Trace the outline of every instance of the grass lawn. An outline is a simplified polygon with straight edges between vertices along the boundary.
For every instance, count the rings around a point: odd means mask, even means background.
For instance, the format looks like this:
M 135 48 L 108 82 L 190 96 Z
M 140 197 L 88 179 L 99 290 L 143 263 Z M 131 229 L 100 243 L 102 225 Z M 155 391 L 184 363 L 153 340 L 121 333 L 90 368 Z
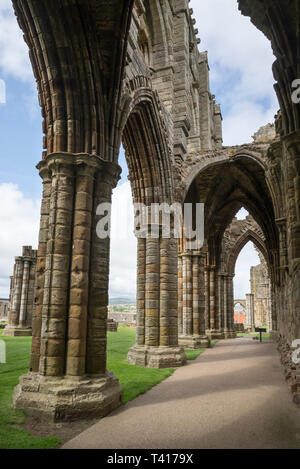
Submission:
M 28 432 L 16 426 L 24 421 L 25 417 L 23 413 L 18 411 L 14 411 L 12 407 L 12 395 L 14 387 L 18 384 L 19 376 L 28 372 L 29 364 L 31 341 L 31 337 L 2 337 L 3 330 L 0 331 L 1 340 L 4 340 L 6 344 L 6 364 L 0 364 L 0 449 L 50 449 L 58 447 L 60 442 L 55 436 L 51 437 L 35 437 Z M 123 402 L 124 404 L 150 389 L 171 375 L 176 370 L 172 369 L 150 369 L 129 365 L 126 360 L 127 353 L 129 349 L 135 342 L 135 330 L 127 327 L 119 327 L 118 333 L 108 332 L 108 353 L 107 368 L 113 372 L 118 378 L 123 391 Z M 187 360 L 194 360 L 206 350 L 186 350 Z M 214 341 L 211 346 L 213 346 L 218 341 Z
M 139 367 L 128 364 L 126 360 L 127 353 L 130 347 L 134 345 L 136 340 L 136 330 L 126 327 L 119 327 L 118 333 L 108 332 L 107 361 L 107 368 L 117 376 L 120 382 L 121 387 L 123 390 L 123 403 L 129 402 L 136 397 L 150 389 L 171 375 L 174 371 L 174 369 L 152 369 Z
M 248 338 L 258 337 L 259 339 L 259 333 L 239 333 L 238 332 L 237 337 L 250 337 Z M 270 340 L 270 335 L 267 333 L 263 333 L 262 335 L 262 339 L 267 341 Z
M 22 423 L 24 420 L 24 414 L 18 411 L 14 411 L 12 407 L 12 397 L 13 389 L 18 383 L 18 379 L 20 375 L 25 374 L 28 370 L 30 353 L 31 341 L 30 337 L 0 337 L 6 344 L 6 364 L 0 364 L 0 449 L 48 449 L 57 447 L 60 441 L 55 437 L 35 437 L 26 431 L 15 426 L 16 423 Z M 2 336 L 3 331 L 1 329 L 0 336 Z
M 204 352 L 205 352 L 206 349 L 189 350 L 187 349 L 186 348 L 185 353 L 188 361 L 189 360 L 194 360 Z M 210 346 L 210 348 L 213 348 L 218 342 L 218 340 L 212 340 Z

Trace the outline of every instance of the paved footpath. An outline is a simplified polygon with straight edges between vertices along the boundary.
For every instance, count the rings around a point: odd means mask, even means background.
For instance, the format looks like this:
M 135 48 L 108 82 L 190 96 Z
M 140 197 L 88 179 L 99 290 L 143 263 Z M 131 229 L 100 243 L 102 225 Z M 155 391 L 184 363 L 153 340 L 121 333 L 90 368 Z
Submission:
M 269 342 L 261 344 L 251 339 L 242 338 L 219 342 L 216 347 L 208 350 L 196 360 L 177 370 L 172 376 L 156 387 L 117 410 L 64 445 L 64 448 L 122 449 L 143 448 L 148 449 L 207 448 L 300 448 L 300 409 L 293 404 L 290 392 L 285 381 L 275 344 Z

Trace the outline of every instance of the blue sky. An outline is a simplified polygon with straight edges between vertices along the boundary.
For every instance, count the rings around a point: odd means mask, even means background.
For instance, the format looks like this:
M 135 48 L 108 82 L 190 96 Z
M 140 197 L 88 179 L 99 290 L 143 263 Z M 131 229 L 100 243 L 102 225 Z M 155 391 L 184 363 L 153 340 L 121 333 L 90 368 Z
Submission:
M 0 80 L 4 80 L 6 87 L 6 103 L 0 104 L 0 217 L 1 221 L 0 238 L 0 297 L 7 297 L 14 256 L 20 254 L 22 245 L 31 244 L 36 248 L 39 219 L 39 209 L 41 190 L 41 181 L 35 167 L 41 158 L 42 144 L 41 117 L 35 84 L 25 44 L 13 13 L 10 0 L 0 0 Z M 242 17 L 237 10 L 236 0 L 192 0 L 190 4 L 193 9 L 201 39 L 200 50 L 208 50 L 211 73 L 211 89 L 222 106 L 224 122 L 224 144 L 229 145 L 250 142 L 253 134 L 260 126 L 272 121 L 278 106 L 273 88 L 273 81 L 271 66 L 274 59 L 268 41 L 250 22 L 248 18 Z M 136 243 L 131 232 L 125 236 L 122 243 L 112 240 L 111 279 L 111 296 L 135 296 Z M 258 257 L 253 247 L 248 244 L 238 260 L 235 287 L 237 296 L 242 298 L 249 290 L 249 267 L 258 263 Z M 118 187 L 114 192 L 115 220 L 125 210 L 124 201 L 128 201 L 128 219 L 132 220 L 130 190 L 124 153 L 121 152 L 119 162 L 123 169 L 122 179 Z

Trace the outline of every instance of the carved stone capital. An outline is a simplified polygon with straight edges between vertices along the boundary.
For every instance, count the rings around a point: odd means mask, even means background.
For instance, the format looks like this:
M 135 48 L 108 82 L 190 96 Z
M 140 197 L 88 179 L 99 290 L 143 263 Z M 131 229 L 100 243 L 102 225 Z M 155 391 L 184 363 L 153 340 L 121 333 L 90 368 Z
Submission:
M 87 175 L 93 176 L 100 172 L 102 182 L 109 184 L 113 188 L 116 186 L 120 178 L 121 170 L 120 166 L 115 163 L 110 162 L 103 159 L 99 156 L 81 153 L 76 154 L 60 152 L 61 153 L 54 153 L 50 154 L 37 165 L 37 167 L 43 180 L 51 178 L 55 172 L 63 172 L 69 175 L 75 175 L 77 171 L 83 172 Z

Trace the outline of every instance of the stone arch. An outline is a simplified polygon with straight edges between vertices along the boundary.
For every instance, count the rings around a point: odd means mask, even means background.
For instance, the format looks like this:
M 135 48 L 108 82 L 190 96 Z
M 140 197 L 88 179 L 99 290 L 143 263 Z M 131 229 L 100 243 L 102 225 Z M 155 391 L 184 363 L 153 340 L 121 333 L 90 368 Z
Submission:
M 236 307 L 239 303 L 245 310 L 246 306 L 246 301 L 241 299 L 235 299 L 234 302 L 234 307 Z
M 205 214 L 205 235 L 209 243 L 210 232 L 212 228 L 216 246 L 220 246 L 224 232 L 239 209 L 244 206 L 260 225 L 268 241 L 270 250 L 275 249 L 278 242 L 278 232 L 275 222 L 275 216 L 273 200 L 268 187 L 267 181 L 268 175 L 265 162 L 266 155 L 264 153 L 235 149 L 233 154 L 227 149 L 206 158 L 198 158 L 194 155 L 187 160 L 186 165 L 191 168 L 185 178 L 186 184 L 183 192 L 190 201 L 191 197 L 206 205 Z M 218 255 L 218 248 L 211 261 L 216 262 Z
M 165 16 L 163 9 L 163 4 L 158 0 L 147 0 L 147 7 L 151 16 L 152 45 L 153 57 L 153 66 L 165 66 L 169 63 L 170 59 L 170 48 L 167 37 L 169 35 L 167 18 Z
M 133 178 L 139 177 L 135 194 L 136 200 L 173 200 L 172 170 L 178 185 L 176 199 L 183 201 L 199 171 L 206 181 L 215 178 L 214 186 L 207 184 L 206 201 L 212 200 L 207 217 L 207 250 L 193 253 L 187 261 L 188 273 L 185 279 L 189 289 L 193 277 L 193 306 L 187 301 L 185 307 L 188 314 L 194 307 L 195 316 L 188 316 L 188 326 L 195 319 L 195 334 L 206 333 L 200 320 L 205 295 L 206 323 L 212 337 L 231 336 L 232 280 L 230 276 L 217 283 L 216 270 L 222 236 L 234 212 L 242 203 L 247 205 L 263 229 L 268 250 L 276 267 L 280 264 L 280 288 L 276 293 L 281 315 L 280 327 L 284 354 L 298 331 L 299 270 L 299 151 L 300 107 L 291 101 L 290 84 L 297 73 L 299 61 L 298 30 L 299 9 L 294 1 L 288 0 L 288 8 L 282 7 L 279 1 L 259 0 L 239 0 L 240 7 L 270 39 L 278 59 L 273 68 L 281 111 L 276 121 L 277 131 L 281 138 L 280 149 L 272 162 L 268 161 L 269 144 L 220 149 L 220 117 L 213 130 L 206 125 L 193 152 L 189 154 L 190 116 L 188 97 L 191 79 L 203 86 L 198 95 L 204 97 L 202 119 L 214 123 L 214 98 L 205 84 L 208 72 L 207 54 L 197 52 L 197 39 L 187 1 L 172 2 L 132 0 L 82 1 L 12 0 L 29 49 L 38 87 L 44 122 L 43 161 L 38 165 L 44 186 L 37 268 L 37 301 L 35 310 L 31 373 L 21 380 L 15 395 L 15 404 L 39 415 L 59 419 L 103 415 L 120 403 L 121 390 L 115 378 L 106 372 L 106 334 L 107 288 L 109 242 L 97 239 L 95 210 L 100 202 L 110 202 L 112 188 L 117 184 L 120 169 L 116 164 L 122 128 L 121 123 L 130 101 L 123 78 L 125 66 L 131 70 L 126 79 L 136 76 L 148 79 L 151 85 L 144 86 L 146 95 L 151 95 L 151 88 L 157 91 L 168 112 L 166 121 L 172 157 L 167 157 L 168 149 L 158 102 L 141 100 L 133 106 L 125 120 L 125 131 L 134 143 L 127 152 L 131 157 Z M 176 275 L 177 247 L 175 240 L 146 240 L 139 241 L 140 305 L 137 346 L 132 352 L 130 359 L 137 364 L 157 367 L 182 365 L 185 361 L 182 349 L 178 348 Z M 134 67 L 137 57 L 135 42 L 130 35 L 130 24 L 134 8 L 157 7 L 158 22 L 151 25 L 154 41 L 163 36 L 162 45 L 153 47 L 153 70 L 140 55 L 138 72 Z M 272 190 L 272 179 L 278 181 L 278 173 L 282 174 L 282 192 L 287 203 L 275 205 L 276 192 Z M 218 170 L 221 162 L 229 174 L 233 167 L 239 170 L 235 188 Z M 225 281 L 227 294 L 223 324 L 217 304 Z M 143 143 L 143 163 L 140 169 L 138 154 L 132 150 Z M 134 135 L 134 127 L 140 123 L 142 128 L 140 135 Z M 279 216 L 280 244 L 275 221 Z M 292 368 L 287 357 L 288 376 Z M 81 379 L 86 373 L 89 377 L 88 383 Z M 230 184 L 228 194 L 223 183 Z M 63 393 L 64 402 L 58 400 Z
M 194 203 L 199 202 L 205 204 L 205 239 L 207 243 L 207 248 L 205 266 L 205 308 L 206 328 L 212 331 L 213 337 L 218 338 L 223 337 L 230 338 L 235 336 L 233 308 L 233 282 L 235 262 L 239 252 L 250 239 L 264 252 L 273 278 L 278 270 L 278 257 L 274 257 L 273 253 L 278 251 L 279 245 L 279 238 L 275 218 L 275 212 L 272 197 L 267 182 L 268 175 L 267 166 L 267 153 L 268 147 L 255 145 L 255 149 L 245 146 L 239 148 L 225 149 L 205 155 L 190 155 L 186 161 L 184 176 L 186 201 Z M 259 225 L 255 228 L 246 227 L 236 241 L 235 254 L 231 255 L 231 268 L 228 264 L 228 259 L 223 260 L 222 246 L 224 235 L 234 216 L 241 207 L 245 207 Z
M 182 184 L 183 188 L 182 197 L 185 198 L 191 186 L 197 175 L 209 168 L 226 163 L 233 164 L 243 158 L 249 159 L 257 163 L 262 170 L 266 171 L 267 168 L 265 162 L 266 155 L 264 147 L 258 148 L 258 152 L 254 152 L 251 148 L 251 144 L 248 149 L 244 150 L 244 145 L 241 149 L 234 147 L 233 149 L 229 148 L 225 148 L 222 150 L 206 153 L 194 153 L 190 154 L 184 163 L 182 171 L 182 177 L 184 181 Z
M 271 254 L 266 243 L 266 239 L 261 229 L 254 219 L 249 215 L 243 220 L 237 220 L 235 217 L 232 222 L 225 232 L 223 238 L 221 256 L 221 262 L 219 266 L 219 282 L 228 283 L 232 284 L 232 280 L 235 275 L 235 267 L 238 256 L 246 244 L 250 241 L 252 241 L 260 255 L 261 263 L 265 265 L 268 277 L 267 301 L 260 303 L 259 309 L 261 312 L 262 304 L 264 304 L 263 308 L 268 308 L 264 312 L 270 331 L 275 326 L 277 321 L 276 314 L 276 310 L 272 304 L 271 299 L 271 291 L 274 291 L 276 286 L 276 278 L 274 274 L 275 271 Z M 246 312 L 247 324 L 254 327 L 255 319 L 254 295 L 252 293 L 246 295 Z M 220 301 L 222 315 L 226 312 L 228 322 L 232 322 L 232 315 L 234 315 L 234 304 L 241 301 L 233 299 L 232 305 L 229 309 L 224 308 L 224 300 Z M 229 280 L 223 281 L 227 276 Z M 252 268 L 251 270 L 251 279 L 252 277 Z M 225 295 L 229 294 L 225 291 Z
M 142 202 L 148 205 L 151 203 L 172 202 L 174 195 L 174 187 L 170 154 L 166 132 L 163 125 L 163 116 L 160 110 L 156 95 L 150 88 L 140 88 L 135 91 L 131 100 L 123 130 L 123 142 L 129 170 L 129 178 L 132 184 L 133 197 L 135 202 Z
M 118 2 L 111 0 L 103 5 L 97 5 L 90 2 L 65 2 L 58 5 L 53 2 L 15 0 L 13 3 L 19 24 L 24 33 L 25 40 L 28 45 L 42 110 L 44 139 L 43 140 L 44 157 L 55 152 L 84 153 L 98 155 L 109 161 L 114 161 L 117 148 L 113 147 L 116 120 L 115 109 L 120 100 L 123 71 L 125 62 L 126 40 L 130 25 L 133 0 Z
M 227 270 L 230 275 L 234 275 L 235 267 L 237 259 L 239 255 L 243 249 L 248 243 L 248 242 L 252 241 L 253 243 L 258 249 L 262 254 L 266 260 L 267 264 L 270 270 L 270 257 L 266 248 L 264 240 L 260 237 L 256 231 L 252 230 L 247 230 L 238 240 L 233 249 L 229 257 L 228 262 L 228 270 Z

